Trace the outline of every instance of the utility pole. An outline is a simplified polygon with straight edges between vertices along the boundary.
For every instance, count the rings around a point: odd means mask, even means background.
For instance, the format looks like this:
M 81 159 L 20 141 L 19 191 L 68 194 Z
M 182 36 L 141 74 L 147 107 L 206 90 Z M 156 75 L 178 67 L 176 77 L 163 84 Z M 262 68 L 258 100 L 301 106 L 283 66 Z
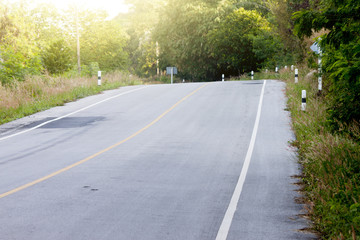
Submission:
M 157 40 L 156 43 L 156 58 L 157 72 L 158 77 L 160 75 L 159 62 L 159 46 Z
M 81 69 L 80 54 L 80 42 L 79 25 L 79 21 L 78 10 L 78 6 L 76 6 L 76 29 L 77 45 L 77 59 L 78 71 L 79 75 L 81 73 Z

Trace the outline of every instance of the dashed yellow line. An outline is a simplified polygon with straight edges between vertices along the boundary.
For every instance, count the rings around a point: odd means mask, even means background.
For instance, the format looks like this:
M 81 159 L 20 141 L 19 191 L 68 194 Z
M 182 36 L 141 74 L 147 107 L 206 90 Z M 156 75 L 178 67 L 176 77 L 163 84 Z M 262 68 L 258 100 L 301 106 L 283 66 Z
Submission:
M 184 97 L 167 110 L 150 123 L 130 136 L 119 142 L 88 157 L 71 165 L 68 166 L 48 175 L 26 184 L 14 189 L 4 193 L 0 194 L 0 199 L 25 189 L 42 182 L 47 180 L 53 177 L 69 170 L 90 160 L 126 142 L 135 137 L 156 123 L 171 111 L 184 101 L 209 84 L 209 83 L 203 85 Z

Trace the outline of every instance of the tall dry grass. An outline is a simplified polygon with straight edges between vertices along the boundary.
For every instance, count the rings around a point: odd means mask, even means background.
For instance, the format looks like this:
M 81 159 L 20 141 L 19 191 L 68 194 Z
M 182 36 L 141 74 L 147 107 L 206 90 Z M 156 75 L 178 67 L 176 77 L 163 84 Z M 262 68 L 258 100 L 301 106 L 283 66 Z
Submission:
M 317 76 L 313 74 L 307 75 L 311 70 L 304 68 L 300 72 L 299 83 L 295 85 L 293 75 L 289 78 L 286 74 L 282 77 L 287 83 L 288 108 L 291 112 L 293 129 L 296 135 L 296 139 L 293 143 L 298 149 L 300 161 L 303 166 L 303 178 L 308 199 L 310 212 L 316 230 L 321 233 L 323 239 L 360 239 L 360 145 L 359 141 L 360 131 L 359 123 L 354 122 L 347 124 L 346 129 L 350 129 L 350 131 L 332 132 L 327 124 L 327 116 L 328 103 L 326 77 L 323 91 L 320 95 L 317 89 Z M 301 90 L 307 90 L 307 106 L 305 112 L 301 111 Z
M 39 76 L 29 76 L 22 82 L 16 81 L 14 80 L 11 85 L 2 86 L 0 83 L 0 124 L 2 124 L 27 115 L 69 102 L 90 95 L 99 93 L 105 90 L 117 88 L 123 86 L 139 84 L 143 84 L 142 80 L 134 76 L 118 72 L 102 75 L 102 85 L 97 87 L 97 77 L 75 77 L 71 78 L 57 77 L 52 77 L 47 75 Z

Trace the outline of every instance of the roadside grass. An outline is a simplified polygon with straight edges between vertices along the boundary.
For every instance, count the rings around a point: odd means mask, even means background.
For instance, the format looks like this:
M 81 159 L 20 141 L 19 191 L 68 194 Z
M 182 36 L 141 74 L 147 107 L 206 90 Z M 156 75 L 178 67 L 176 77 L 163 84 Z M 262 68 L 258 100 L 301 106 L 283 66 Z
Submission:
M 298 148 L 299 160 L 303 167 L 303 174 L 302 178 L 307 199 L 309 214 L 313 222 L 314 230 L 320 233 L 322 239 L 360 239 L 360 144 L 358 140 L 360 136 L 360 123 L 349 123 L 345 128 L 352 130 L 346 134 L 346 131 L 338 132 L 331 132 L 327 124 L 327 117 L 328 99 L 326 95 L 326 79 L 323 93 L 319 94 L 317 88 L 317 78 L 316 74 L 308 74 L 311 70 L 303 67 L 299 72 L 299 83 L 294 84 L 294 73 L 289 70 L 281 70 L 277 78 L 283 80 L 287 83 L 286 92 L 288 99 L 288 108 L 291 113 L 292 119 L 292 126 L 296 136 L 296 140 L 292 144 Z M 301 111 L 301 90 L 307 90 L 307 102 L 306 111 Z M 273 79 L 270 74 L 263 79 Z
M 290 77 L 291 74 L 294 74 L 288 69 L 282 69 L 277 73 L 273 71 L 264 72 L 262 71 L 258 72 L 254 72 L 254 80 L 273 79 L 280 79 L 280 78 L 284 80 L 286 77 Z M 230 81 L 234 80 L 235 81 L 246 81 L 251 80 L 251 76 L 250 73 L 244 73 L 243 75 L 234 77 L 230 77 Z
M 88 96 L 100 93 L 105 90 L 114 89 L 124 86 L 144 84 L 142 80 L 134 76 L 130 76 L 126 74 L 118 72 L 102 75 L 102 85 L 97 87 L 97 77 L 75 77 L 71 78 L 43 76 L 32 76 L 28 77 L 22 82 L 14 81 L 12 85 L 4 86 L 0 85 L 0 124 L 3 124 L 25 116 L 57 106 Z

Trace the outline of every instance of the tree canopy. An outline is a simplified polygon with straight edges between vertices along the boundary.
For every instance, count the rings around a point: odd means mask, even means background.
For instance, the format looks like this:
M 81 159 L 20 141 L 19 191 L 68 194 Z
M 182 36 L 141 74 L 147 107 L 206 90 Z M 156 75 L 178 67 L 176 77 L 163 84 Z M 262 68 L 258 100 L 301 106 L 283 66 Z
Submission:
M 255 46 L 254 41 L 259 41 L 267 36 L 264 35 L 269 32 L 270 28 L 269 22 L 257 12 L 253 10 L 250 11 L 243 8 L 240 8 L 227 16 L 220 22 L 218 26 L 209 33 L 209 39 L 212 56 L 216 59 L 218 69 L 225 74 L 235 76 L 245 72 L 249 72 L 257 69 L 264 60 L 270 56 L 263 50 L 259 55 L 254 48 Z M 265 41 L 260 41 L 265 44 Z
M 125 70 L 128 66 L 128 53 L 124 50 L 128 43 L 128 37 L 123 28 L 117 21 L 107 19 L 108 16 L 106 12 L 93 11 L 71 7 L 66 10 L 61 11 L 49 4 L 34 6 L 27 3 L 27 1 L 19 1 L 5 4 L 0 1 L 0 83 L 5 84 L 10 83 L 15 80 L 24 80 L 25 76 L 31 74 L 42 74 L 45 72 L 52 74 L 62 74 L 75 68 L 77 61 L 77 36 L 79 38 L 82 68 L 84 69 L 83 74 L 91 74 L 87 69 L 95 65 L 103 71 Z
M 296 22 L 295 31 L 299 37 L 310 36 L 315 32 L 324 31 L 325 33 L 318 40 L 321 46 L 323 61 L 323 69 L 329 80 L 329 90 L 328 101 L 330 102 L 329 111 L 329 120 L 335 129 L 342 128 L 342 124 L 348 124 L 354 121 L 360 121 L 360 37 L 359 33 L 360 23 L 360 2 L 355 0 L 346 0 L 342 1 L 330 0 L 323 0 L 318 4 L 309 5 L 309 8 L 295 13 L 294 18 Z
M 356 13 L 356 7 L 352 9 L 346 7 L 335 10 L 337 6 L 329 0 L 322 1 L 322 5 L 327 7 L 327 12 L 321 15 L 310 8 L 312 2 L 305 0 L 188 0 L 181 1 L 171 0 L 125 0 L 131 6 L 129 12 L 121 14 L 110 20 L 106 12 L 81 9 L 73 5 L 66 10 L 60 10 L 49 4 L 30 7 L 25 1 L 19 0 L 15 4 L 0 4 L 0 58 L 0 77 L 2 84 L 15 80 L 23 80 L 27 74 L 41 74 L 45 72 L 59 75 L 70 71 L 76 73 L 77 65 L 81 63 L 82 74 L 92 74 L 94 69 L 105 71 L 123 70 L 128 71 L 143 77 L 152 77 L 162 72 L 169 66 L 176 66 L 179 71 L 179 77 L 195 81 L 205 81 L 218 80 L 222 74 L 228 76 L 236 76 L 252 71 L 279 66 L 290 65 L 304 60 L 306 54 L 302 41 L 293 34 L 295 28 L 296 32 L 307 34 L 312 32 L 311 28 L 318 29 L 346 24 L 345 13 Z M 351 30 L 332 32 L 333 47 L 337 46 L 334 42 L 338 36 L 351 38 Z M 293 13 L 303 9 L 307 10 L 297 20 L 290 17 Z M 331 17 L 334 11 L 344 21 L 337 23 Z M 316 0 L 313 5 L 319 5 Z M 330 37 L 323 40 L 328 41 Z

